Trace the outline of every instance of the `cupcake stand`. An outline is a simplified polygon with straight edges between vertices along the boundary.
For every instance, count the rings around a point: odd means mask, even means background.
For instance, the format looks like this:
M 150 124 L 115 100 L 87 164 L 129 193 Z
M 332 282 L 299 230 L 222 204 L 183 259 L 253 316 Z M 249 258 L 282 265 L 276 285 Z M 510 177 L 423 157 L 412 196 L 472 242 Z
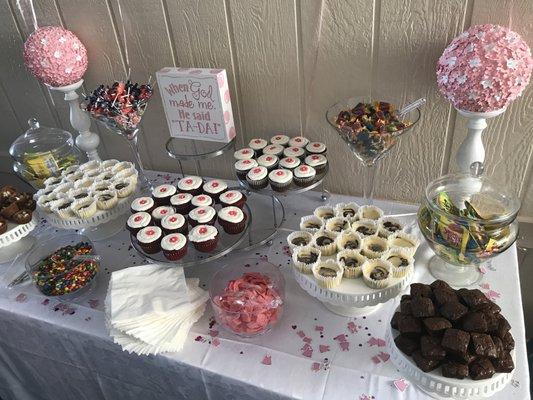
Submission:
M 492 378 L 477 381 L 467 378 L 462 380 L 443 377 L 439 368 L 430 372 L 426 373 L 419 369 L 410 356 L 409 358 L 397 348 L 394 340 L 395 336 L 389 323 L 386 334 L 387 346 L 390 352 L 391 360 L 401 373 L 408 379 L 433 398 L 444 399 L 467 399 L 471 400 L 489 398 L 501 390 L 511 381 L 514 371 L 510 373 L 495 373 Z M 516 358 L 515 349 L 510 353 L 516 365 Z
M 36 239 L 31 236 L 27 236 L 37 227 L 37 218 L 36 213 L 34 213 L 31 221 L 25 224 L 18 225 L 8 222 L 8 229 L 4 234 L 0 235 L 0 264 L 14 259 L 18 255 L 25 252 L 34 244 Z
M 79 230 L 79 233 L 83 234 L 93 241 L 101 241 L 113 236 L 122 230 L 125 223 L 125 219 L 130 207 L 131 199 L 135 197 L 135 193 L 125 198 L 121 198 L 115 207 L 109 210 L 98 210 L 91 218 L 83 219 L 74 217 L 66 219 L 63 219 L 52 213 L 46 213 L 40 209 L 40 214 L 46 219 L 48 223 L 58 229 L 73 230 Z
M 239 182 L 240 185 L 246 189 L 247 202 L 248 223 L 247 234 L 240 242 L 230 249 L 240 251 L 249 250 L 271 242 L 273 238 L 281 227 L 285 219 L 285 209 L 275 192 L 267 190 L 255 191 L 245 187 Z M 166 149 L 169 156 L 177 160 L 181 175 L 185 176 L 183 169 L 183 162 L 193 162 L 197 176 L 202 176 L 201 162 L 235 150 L 235 141 L 234 139 L 228 143 L 221 143 L 205 141 L 198 141 L 186 139 L 170 138 L 166 144 Z M 271 226 L 252 219 L 251 216 L 257 213 L 261 213 L 262 217 L 261 221 L 271 221 Z M 306 187 L 304 191 L 311 190 Z

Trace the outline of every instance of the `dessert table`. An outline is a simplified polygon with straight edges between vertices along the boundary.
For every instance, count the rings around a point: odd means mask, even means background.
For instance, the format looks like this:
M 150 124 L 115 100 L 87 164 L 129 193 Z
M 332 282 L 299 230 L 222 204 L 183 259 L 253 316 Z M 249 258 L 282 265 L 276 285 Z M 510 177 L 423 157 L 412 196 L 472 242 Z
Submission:
M 200 277 L 202 287 L 206 288 L 211 275 L 220 266 L 243 257 L 266 259 L 280 268 L 286 279 L 286 307 L 281 321 L 273 331 L 254 339 L 243 339 L 227 333 L 213 321 L 210 306 L 199 322 L 193 326 L 182 352 L 142 357 L 124 352 L 108 335 L 103 310 L 104 300 L 110 272 L 146 262 L 130 245 L 128 232 L 124 230 L 114 237 L 95 243 L 96 250 L 102 257 L 102 268 L 93 290 L 71 303 L 45 297 L 28 281 L 9 290 L 6 285 L 23 270 L 24 256 L 0 266 L 0 399 L 34 399 L 229 399 L 425 399 L 429 396 L 404 379 L 392 363 L 385 341 L 385 332 L 393 311 L 399 303 L 399 298 L 387 302 L 373 314 L 351 318 L 338 316 L 327 310 L 323 304 L 303 291 L 293 277 L 290 255 L 285 239 L 290 230 L 282 230 L 272 244 L 247 252 L 231 253 L 212 263 L 185 269 L 186 277 Z M 501 306 L 502 312 L 510 322 L 516 343 L 516 367 L 511 383 L 493 398 L 529 399 L 529 375 L 525 346 L 525 335 L 516 250 L 514 246 L 483 268 L 484 277 L 477 287 Z M 317 191 L 295 196 L 281 197 L 286 209 L 286 229 L 297 229 L 301 217 L 323 203 Z M 425 266 L 433 253 L 424 242 L 416 254 L 414 282 L 430 282 L 434 280 Z M 414 206 L 378 201 L 377 205 L 388 214 L 417 212 Z M 175 182 L 177 175 L 149 173 L 156 183 Z M 42 221 L 36 231 L 43 235 L 53 235 L 59 232 Z M 332 195 L 328 203 L 358 199 Z M 265 207 L 271 207 L 270 198 L 265 197 Z

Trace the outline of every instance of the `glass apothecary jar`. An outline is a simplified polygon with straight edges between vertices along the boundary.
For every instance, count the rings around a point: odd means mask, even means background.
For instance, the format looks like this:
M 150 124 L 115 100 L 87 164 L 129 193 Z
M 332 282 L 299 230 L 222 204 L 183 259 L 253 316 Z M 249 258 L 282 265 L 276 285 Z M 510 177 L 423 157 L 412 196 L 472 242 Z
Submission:
M 32 185 L 35 189 L 39 189 L 43 187 L 43 181 L 49 177 L 54 176 L 59 176 L 63 170 L 72 165 L 77 165 L 86 161 L 86 156 L 75 145 L 73 137 L 69 132 L 56 128 L 40 126 L 39 122 L 34 117 L 28 120 L 29 128 L 24 134 L 20 136 L 14 141 L 9 150 L 10 154 L 14 160 L 13 169 L 22 179 Z

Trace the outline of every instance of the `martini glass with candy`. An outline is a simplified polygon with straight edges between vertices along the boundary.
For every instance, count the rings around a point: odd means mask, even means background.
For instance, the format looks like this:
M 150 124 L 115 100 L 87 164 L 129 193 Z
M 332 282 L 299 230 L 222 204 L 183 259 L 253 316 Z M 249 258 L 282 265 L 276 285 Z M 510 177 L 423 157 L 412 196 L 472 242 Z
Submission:
M 350 98 L 339 102 L 330 107 L 326 114 L 327 121 L 338 133 L 353 153 L 365 167 L 364 191 L 363 191 L 365 204 L 372 204 L 373 198 L 374 179 L 377 161 L 384 157 L 387 153 L 397 142 L 399 137 L 416 124 L 420 118 L 420 107 L 426 100 L 421 99 L 398 111 L 392 103 L 381 101 L 366 102 L 362 99 Z
M 153 93 L 153 87 L 149 84 L 134 84 L 128 80 L 125 82 L 116 82 L 110 86 L 100 85 L 87 97 L 80 107 L 89 112 L 90 116 L 102 124 L 112 132 L 120 135 L 126 138 L 134 156 L 134 160 L 139 174 L 139 179 L 141 190 L 145 191 L 153 189 L 151 183 L 146 176 L 144 172 L 144 168 L 139 154 L 138 143 L 138 136 L 140 132 L 140 123 L 149 101 Z

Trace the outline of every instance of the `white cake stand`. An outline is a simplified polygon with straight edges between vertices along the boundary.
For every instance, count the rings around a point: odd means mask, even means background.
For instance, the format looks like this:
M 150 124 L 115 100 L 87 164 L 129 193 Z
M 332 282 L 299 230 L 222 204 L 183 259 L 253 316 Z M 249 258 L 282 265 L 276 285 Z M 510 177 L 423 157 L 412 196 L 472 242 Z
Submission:
M 8 229 L 4 234 L 0 235 L 0 264 L 13 260 L 17 255 L 27 251 L 35 242 L 35 238 L 28 236 L 35 228 L 37 225 L 37 218 L 35 213 L 34 213 L 31 221 L 25 224 L 21 224 L 19 225 L 8 222 Z
M 332 289 L 326 289 L 319 286 L 312 274 L 304 274 L 293 268 L 295 279 L 299 284 L 307 293 L 321 301 L 329 310 L 337 314 L 350 317 L 354 316 L 367 315 L 374 312 L 380 308 L 382 304 L 395 297 L 405 290 L 411 282 L 414 272 L 412 268 L 404 278 L 394 278 L 390 286 L 383 289 L 373 289 L 368 287 L 364 282 L 362 278 L 352 279 L 343 279 L 340 285 Z
M 514 371 L 510 373 L 496 373 L 492 378 L 483 380 L 475 381 L 469 378 L 466 378 L 462 380 L 443 377 L 440 372 L 440 368 L 430 372 L 426 373 L 419 369 L 413 360 L 399 350 L 394 342 L 395 336 L 389 323 L 386 335 L 386 340 L 392 362 L 405 377 L 430 396 L 437 399 L 466 399 L 470 400 L 483 399 L 491 397 L 506 386 L 511 379 Z M 516 365 L 516 360 L 515 351 L 510 352 L 513 359 Z
M 61 218 L 53 213 L 46 213 L 41 210 L 42 214 L 51 225 L 59 229 L 74 230 L 79 230 L 81 234 L 86 236 L 93 241 L 100 241 L 113 236 L 119 232 L 124 228 L 127 214 L 130 208 L 131 199 L 133 195 L 126 198 L 121 198 L 116 206 L 109 210 L 98 210 L 91 218 L 83 219 L 74 217 L 66 219 Z

